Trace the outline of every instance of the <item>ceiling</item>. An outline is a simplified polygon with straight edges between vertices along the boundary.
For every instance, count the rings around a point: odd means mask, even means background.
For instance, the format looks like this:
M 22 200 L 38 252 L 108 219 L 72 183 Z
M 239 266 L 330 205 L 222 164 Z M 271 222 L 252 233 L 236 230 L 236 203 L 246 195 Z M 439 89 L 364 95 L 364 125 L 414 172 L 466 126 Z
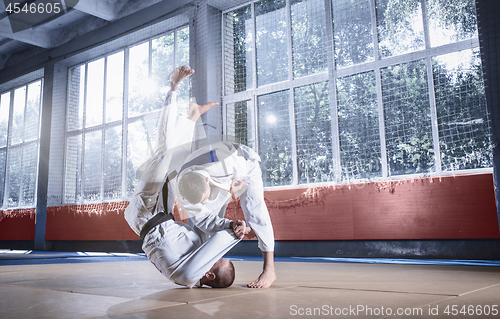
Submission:
M 56 47 L 84 34 L 107 25 L 117 20 L 157 3 L 162 0 L 64 0 L 60 2 L 65 5 L 59 14 L 41 14 L 35 9 L 35 13 L 23 12 L 8 14 L 5 4 L 17 2 L 4 0 L 0 2 L 0 70 L 9 65 L 13 65 L 31 56 Z M 55 0 L 19 0 L 20 7 L 35 5 L 50 8 L 49 3 L 54 4 Z
M 191 2 L 200 3 L 204 1 L 183 0 L 61 0 L 62 8 L 60 14 L 40 14 L 35 8 L 35 14 L 21 10 L 19 13 L 6 12 L 6 4 L 12 3 L 9 9 L 13 9 L 12 4 L 18 1 L 20 9 L 38 6 L 50 8 L 49 4 L 53 5 L 58 0 L 2 0 L 0 4 L 0 71 L 5 68 L 22 62 L 36 55 L 50 50 L 87 33 L 111 24 L 115 21 L 163 1 L 173 5 L 174 3 L 183 4 Z M 235 6 L 246 0 L 205 0 L 207 4 L 223 11 Z

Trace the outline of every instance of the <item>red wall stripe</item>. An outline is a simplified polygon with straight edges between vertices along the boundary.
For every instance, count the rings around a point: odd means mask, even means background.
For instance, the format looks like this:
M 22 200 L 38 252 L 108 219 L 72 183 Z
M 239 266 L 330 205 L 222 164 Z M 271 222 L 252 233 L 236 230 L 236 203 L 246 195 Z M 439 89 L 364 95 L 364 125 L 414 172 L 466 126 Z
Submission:
M 477 174 L 429 178 L 421 178 L 319 187 L 304 187 L 266 191 L 265 197 L 272 219 L 276 240 L 370 240 L 499 238 L 492 174 Z M 139 238 L 129 227 L 124 218 L 123 213 L 128 202 L 110 203 L 49 207 L 47 214 L 46 240 L 131 240 Z M 3 212 L 0 218 L 0 240 L 34 240 L 34 210 L 20 210 L 7 213 Z M 243 215 L 238 201 L 232 201 L 225 216 L 232 219 L 242 219 Z M 179 214 L 176 210 L 176 219 L 180 220 Z
M 123 213 L 129 202 L 115 202 L 113 203 L 107 203 L 51 207 L 47 208 L 46 236 L 46 240 L 119 240 L 138 239 L 137 235 L 132 231 L 124 219 Z
M 14 210 L 0 211 L 0 240 L 10 240 L 14 241 L 21 240 L 19 241 L 28 240 L 34 240 L 35 236 L 35 209 L 22 209 L 18 210 Z
M 49 207 L 47 212 L 46 235 L 46 240 L 136 240 L 140 238 L 131 230 L 124 217 L 124 212 L 129 202 L 115 202 L 109 203 L 78 205 L 55 207 Z M 175 216 L 176 220 L 182 221 L 177 210 Z
M 438 239 L 499 238 L 499 234 L 492 174 L 479 174 L 428 178 L 421 178 L 376 182 L 325 187 L 274 190 L 264 193 L 266 198 L 277 240 L 331 240 Z M 226 217 L 243 219 L 241 208 L 233 202 L 228 209 Z

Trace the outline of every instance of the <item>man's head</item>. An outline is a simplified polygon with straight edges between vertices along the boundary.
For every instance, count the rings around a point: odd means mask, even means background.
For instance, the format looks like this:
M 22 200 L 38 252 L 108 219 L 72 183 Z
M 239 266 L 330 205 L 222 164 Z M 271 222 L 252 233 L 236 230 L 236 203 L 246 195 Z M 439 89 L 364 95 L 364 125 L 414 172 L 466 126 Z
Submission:
M 208 199 L 210 195 L 210 188 L 208 178 L 198 173 L 194 172 L 187 172 L 186 174 L 182 175 L 179 181 L 178 186 L 180 195 L 192 204 L 200 203 L 205 204 Z
M 203 285 L 207 285 L 213 288 L 226 288 L 232 285 L 234 281 L 235 277 L 235 271 L 233 263 L 229 259 L 222 258 L 217 261 L 207 273 L 201 278 L 200 283 Z

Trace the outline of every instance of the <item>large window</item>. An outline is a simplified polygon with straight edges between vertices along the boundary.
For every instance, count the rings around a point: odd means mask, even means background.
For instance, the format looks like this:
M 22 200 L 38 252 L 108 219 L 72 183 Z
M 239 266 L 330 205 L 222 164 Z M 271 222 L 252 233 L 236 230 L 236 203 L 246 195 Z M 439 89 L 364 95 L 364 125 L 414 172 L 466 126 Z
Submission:
M 324 182 L 346 182 L 409 176 L 437 175 L 491 167 L 491 157 L 474 0 L 455 1 L 431 0 L 261 0 L 224 12 L 224 87 L 225 133 L 258 150 L 262 160 L 265 186 L 277 186 Z
M 0 94 L 0 208 L 9 209 L 28 207 L 36 207 L 36 193 L 38 169 L 41 97 L 42 91 L 42 79 Z
M 177 66 L 189 64 L 189 27 L 184 27 L 159 37 L 154 38 L 100 58 L 68 69 L 68 93 L 64 200 L 66 203 L 99 202 L 126 199 L 132 194 L 137 183 L 135 172 L 147 159 L 155 143 L 157 119 L 169 86 L 169 75 Z M 189 81 L 184 81 L 179 89 L 180 95 L 178 99 L 181 110 L 187 111 L 187 102 L 189 98 Z

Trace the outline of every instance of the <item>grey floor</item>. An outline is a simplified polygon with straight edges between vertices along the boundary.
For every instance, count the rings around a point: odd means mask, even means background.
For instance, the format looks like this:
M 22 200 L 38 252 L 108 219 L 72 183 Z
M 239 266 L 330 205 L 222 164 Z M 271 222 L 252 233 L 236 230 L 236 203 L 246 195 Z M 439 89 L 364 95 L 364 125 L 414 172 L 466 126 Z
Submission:
M 64 255 L 31 252 L 30 259 L 22 260 L 27 254 L 4 252 L 0 256 L 0 318 L 220 318 L 328 318 L 500 318 L 500 268 L 497 263 L 489 266 L 469 265 L 379 263 L 343 262 L 314 262 L 298 259 L 277 259 L 276 265 L 278 278 L 270 289 L 246 289 L 246 284 L 257 277 L 262 267 L 262 263 L 251 258 L 233 258 L 237 274 L 234 285 L 226 289 L 195 288 L 189 290 L 168 282 L 143 256 L 114 254 L 105 258 L 97 256 Z

